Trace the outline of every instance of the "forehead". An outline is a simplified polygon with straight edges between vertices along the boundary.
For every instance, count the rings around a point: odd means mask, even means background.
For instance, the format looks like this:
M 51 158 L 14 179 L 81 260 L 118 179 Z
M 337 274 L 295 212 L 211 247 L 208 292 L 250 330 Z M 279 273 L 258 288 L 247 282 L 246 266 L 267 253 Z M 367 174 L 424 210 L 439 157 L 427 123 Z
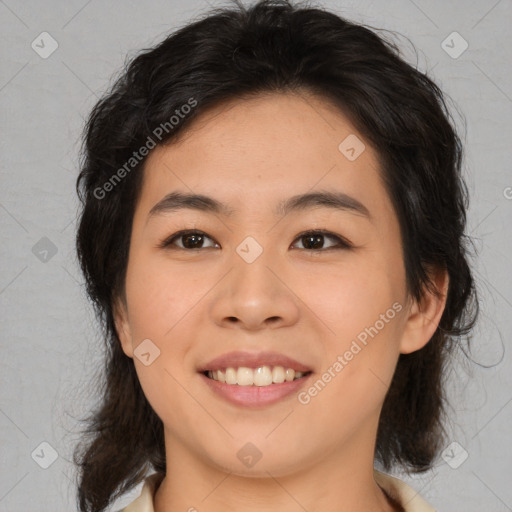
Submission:
M 369 208 L 373 204 L 379 204 L 386 210 L 390 205 L 382 183 L 377 154 L 364 138 L 341 112 L 327 101 L 311 95 L 274 93 L 247 99 L 233 100 L 202 112 L 185 132 L 165 146 L 158 146 L 152 150 L 145 163 L 141 206 L 147 215 L 157 202 L 170 192 L 177 190 L 216 198 L 232 211 L 241 214 L 250 212 L 263 214 L 266 207 L 275 214 L 286 198 L 320 189 L 326 191 L 341 192 Z

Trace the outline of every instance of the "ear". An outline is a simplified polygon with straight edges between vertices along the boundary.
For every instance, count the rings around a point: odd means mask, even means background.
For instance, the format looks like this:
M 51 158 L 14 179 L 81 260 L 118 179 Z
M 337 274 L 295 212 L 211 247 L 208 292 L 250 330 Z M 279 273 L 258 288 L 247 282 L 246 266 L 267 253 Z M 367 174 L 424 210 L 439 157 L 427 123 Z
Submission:
M 445 308 L 449 282 L 449 278 L 447 270 L 443 269 L 430 269 L 429 273 L 436 292 L 424 288 L 422 297 L 419 302 L 414 300 L 411 306 L 404 330 L 400 347 L 400 353 L 407 354 L 421 349 L 427 344 L 435 332 L 438 326 Z
M 116 298 L 113 304 L 113 312 L 115 325 L 118 337 L 121 343 L 122 349 L 127 356 L 133 358 L 133 352 L 132 339 L 128 316 L 126 301 L 122 298 Z

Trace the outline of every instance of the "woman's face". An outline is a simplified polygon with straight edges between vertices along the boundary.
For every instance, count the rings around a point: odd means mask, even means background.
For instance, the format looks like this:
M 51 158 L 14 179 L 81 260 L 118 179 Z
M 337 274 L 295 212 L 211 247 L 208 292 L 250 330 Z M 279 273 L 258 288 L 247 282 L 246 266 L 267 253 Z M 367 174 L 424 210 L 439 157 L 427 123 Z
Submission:
M 316 97 L 274 93 L 249 100 L 234 101 L 203 114 L 178 143 L 153 149 L 147 159 L 142 190 L 134 217 L 126 280 L 126 305 L 117 309 L 116 323 L 123 349 L 134 362 L 144 393 L 165 426 L 166 453 L 180 454 L 211 467 L 243 475 L 284 475 L 323 462 L 371 460 L 380 411 L 400 353 L 420 349 L 435 331 L 435 323 L 427 328 L 419 318 L 415 304 L 407 300 L 399 224 L 381 180 L 376 152 L 339 111 Z M 294 382 L 264 386 L 214 383 L 202 374 L 210 361 L 235 350 L 264 356 L 257 366 L 268 366 L 271 374 L 275 360 L 264 355 L 270 351 L 296 360 L 313 373 Z M 157 205 L 170 193 L 205 196 L 226 207 L 215 212 L 200 201 Z M 334 196 L 307 201 L 290 202 L 299 195 L 328 193 Z M 180 230 L 199 232 L 191 236 L 171 237 Z M 279 387 L 290 393 L 280 397 L 273 391 Z M 315 230 L 326 230 L 329 234 L 310 234 Z M 228 388 L 227 396 L 215 391 Z M 253 375 L 241 369 L 241 376 Z M 264 379 L 268 370 L 259 370 Z M 278 207 L 289 202 L 288 209 Z

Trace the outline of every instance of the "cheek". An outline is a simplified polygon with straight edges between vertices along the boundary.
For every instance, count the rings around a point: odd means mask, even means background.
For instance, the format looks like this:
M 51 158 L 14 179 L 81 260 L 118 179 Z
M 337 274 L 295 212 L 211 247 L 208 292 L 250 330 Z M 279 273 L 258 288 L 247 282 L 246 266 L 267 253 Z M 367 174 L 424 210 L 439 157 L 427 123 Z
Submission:
M 323 394 L 324 405 L 331 401 L 341 407 L 350 407 L 363 400 L 371 408 L 377 405 L 383 397 L 393 374 L 399 353 L 400 334 L 403 328 L 402 313 L 404 306 L 401 291 L 401 280 L 382 263 L 385 258 L 369 258 L 334 272 L 312 275 L 305 282 L 299 296 L 308 298 L 305 302 L 312 311 L 319 327 L 324 333 L 325 371 L 331 370 L 337 376 L 326 386 L 330 392 Z M 372 395 L 376 401 L 369 400 Z M 338 355 L 343 359 L 340 363 Z
M 197 418 L 203 418 L 204 412 L 199 403 L 192 399 L 187 389 L 187 376 L 183 374 L 179 363 L 173 362 L 182 358 L 181 353 L 173 353 L 177 348 L 172 349 L 166 348 L 156 360 L 149 366 L 144 366 L 141 362 L 136 362 L 136 370 L 139 382 L 145 396 L 152 408 L 165 425 L 166 429 L 170 429 L 185 442 L 190 434 L 189 428 L 197 422 Z
M 174 268 L 157 258 L 148 259 L 140 258 L 128 267 L 126 282 L 127 294 L 129 298 L 130 323 L 134 340 L 153 337 L 162 342 L 170 335 L 170 330 L 191 310 L 201 294 L 200 284 L 189 278 L 184 269 Z
M 323 325 L 328 327 L 333 339 L 340 345 L 349 338 L 356 337 L 358 333 L 376 322 L 394 303 L 401 298 L 399 279 L 389 272 L 383 263 L 377 258 L 354 259 L 350 264 L 343 264 L 310 270 L 298 280 L 294 288 L 317 318 Z
M 388 288 L 380 289 L 358 280 L 341 292 L 329 296 L 336 305 L 335 312 L 329 301 L 325 303 L 324 313 L 331 311 L 331 316 L 325 314 L 326 322 L 335 334 L 325 336 L 324 347 L 325 357 L 320 373 L 301 397 L 301 404 L 311 400 L 310 406 L 305 407 L 315 419 L 311 428 L 326 429 L 328 435 L 341 428 L 348 433 L 357 431 L 365 421 L 372 421 L 378 416 L 394 372 L 399 354 L 399 344 L 401 324 L 400 302 L 391 300 Z M 347 289 L 352 293 L 344 293 Z
M 189 348 L 190 334 L 193 330 L 193 317 L 190 313 L 204 292 L 182 269 L 172 269 L 169 264 L 154 257 L 150 259 L 140 254 L 130 262 L 126 278 L 126 284 L 132 342 L 135 348 L 144 340 L 148 339 L 155 344 L 159 352 L 157 357 L 147 366 L 135 356 L 134 362 L 140 384 L 147 399 L 159 417 L 168 425 L 179 425 L 184 419 L 185 410 L 190 406 L 190 397 L 180 384 L 189 379 L 186 361 Z M 198 411 L 194 409 L 196 416 Z

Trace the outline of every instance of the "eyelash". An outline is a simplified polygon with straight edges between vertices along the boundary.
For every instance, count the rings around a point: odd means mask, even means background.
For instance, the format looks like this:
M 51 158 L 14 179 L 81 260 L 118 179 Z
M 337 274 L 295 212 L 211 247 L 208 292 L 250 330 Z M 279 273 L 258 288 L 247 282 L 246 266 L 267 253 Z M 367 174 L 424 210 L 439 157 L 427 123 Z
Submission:
M 295 239 L 295 241 L 308 235 L 322 235 L 328 238 L 331 238 L 337 241 L 338 245 L 324 249 L 298 249 L 302 251 L 313 252 L 324 252 L 332 250 L 345 250 L 353 248 L 354 246 L 344 238 L 329 231 L 321 229 L 319 229 L 301 232 Z M 198 230 L 192 230 L 183 230 L 173 234 L 160 242 L 157 247 L 161 249 L 166 248 L 168 250 L 175 240 L 187 235 L 200 235 L 211 239 L 216 243 L 214 239 L 203 232 Z M 196 251 L 204 249 L 211 249 L 212 247 L 189 249 L 180 247 L 176 247 L 171 250 L 179 250 L 191 252 L 192 251 Z

